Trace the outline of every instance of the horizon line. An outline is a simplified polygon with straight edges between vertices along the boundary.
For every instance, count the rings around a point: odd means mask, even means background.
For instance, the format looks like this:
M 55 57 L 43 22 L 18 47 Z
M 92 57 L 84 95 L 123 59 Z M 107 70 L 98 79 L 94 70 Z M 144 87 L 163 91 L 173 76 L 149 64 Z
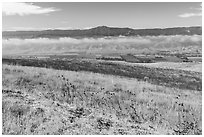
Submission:
M 178 28 L 193 27 L 202 27 L 202 25 L 186 26 L 181 26 L 165 27 L 161 27 L 145 28 L 138 28 L 124 27 L 110 26 L 102 25 L 98 25 L 100 26 L 93 27 L 77 28 L 71 28 L 71 27 L 69 28 L 68 26 L 67 29 L 65 29 L 66 27 L 63 28 L 63 27 L 50 28 L 35 28 L 31 29 L 33 28 L 28 29 L 30 28 L 26 29 L 27 28 L 23 29 L 24 28 L 17 30 L 19 29 L 13 30 L 15 29 L 11 30 L 13 29 L 7 30 L 3 30 L 2 28 L 2 32 L 15 31 L 43 31 L 56 30 L 60 30 L 64 31 L 62 30 L 87 30 L 101 27 L 114 28 L 121 28 L 132 29 L 136 30 L 151 29 L 163 29 L 174 28 Z

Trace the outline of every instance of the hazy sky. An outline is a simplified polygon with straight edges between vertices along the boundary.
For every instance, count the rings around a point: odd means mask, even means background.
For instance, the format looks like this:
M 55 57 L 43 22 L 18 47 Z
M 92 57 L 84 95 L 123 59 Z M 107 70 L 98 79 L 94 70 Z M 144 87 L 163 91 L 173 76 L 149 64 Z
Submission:
M 120 27 L 141 28 L 169 27 L 184 26 L 202 26 L 201 3 L 197 2 L 183 3 L 173 2 L 175 3 L 160 3 L 156 2 L 152 3 L 137 3 L 139 2 L 131 3 L 123 3 L 125 2 L 117 3 L 61 3 L 63 2 L 55 3 L 49 3 L 45 2 L 43 3 L 3 3 L 2 10 L 3 14 L 2 18 L 2 22 L 3 30 L 33 30 L 54 28 L 59 29 L 73 29 L 80 28 L 78 29 L 89 28 L 103 25 L 108 26 Z

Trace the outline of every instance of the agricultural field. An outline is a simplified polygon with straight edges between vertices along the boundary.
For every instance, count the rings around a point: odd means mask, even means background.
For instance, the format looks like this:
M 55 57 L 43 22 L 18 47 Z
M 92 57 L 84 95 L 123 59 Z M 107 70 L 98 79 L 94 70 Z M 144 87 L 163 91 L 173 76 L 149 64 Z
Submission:
M 181 86 L 184 82 L 195 82 L 195 87 L 179 86 L 175 87 L 162 85 L 152 82 L 152 84 L 148 81 L 142 81 L 133 77 L 113 75 L 101 74 L 93 72 L 78 71 L 58 70 L 54 67 L 42 68 L 38 66 L 18 66 L 26 64 L 16 63 L 19 65 L 6 64 L 3 59 L 2 74 L 2 134 L 6 135 L 10 134 L 37 135 L 69 135 L 78 134 L 83 135 L 87 134 L 116 135 L 134 135 L 157 134 L 184 135 L 188 134 L 193 135 L 202 135 L 202 103 L 201 80 L 201 73 L 196 72 L 172 70 L 172 75 L 169 70 L 158 69 L 161 73 L 157 79 L 166 77 L 166 73 L 170 76 L 168 80 L 170 83 L 171 77 L 175 80 L 180 80 Z M 173 77 L 173 74 L 180 74 L 178 78 Z M 154 81 L 153 76 L 149 75 L 151 80 Z M 151 73 L 155 76 L 160 73 Z M 124 65 L 121 70 L 125 70 Z M 144 73 L 149 73 L 146 69 Z M 140 68 L 144 70 L 145 66 Z M 102 69 L 101 64 L 98 64 Z M 115 69 L 117 73 L 117 66 Z M 136 69 L 139 70 L 140 66 Z M 23 62 L 26 63 L 25 59 Z

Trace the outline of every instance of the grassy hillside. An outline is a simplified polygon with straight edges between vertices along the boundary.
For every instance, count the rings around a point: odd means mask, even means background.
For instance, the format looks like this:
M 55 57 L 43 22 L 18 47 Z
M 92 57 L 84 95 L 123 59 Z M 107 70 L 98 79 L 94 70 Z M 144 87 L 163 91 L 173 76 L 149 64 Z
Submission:
M 24 66 L 30 66 L 39 67 L 52 68 L 60 70 L 82 71 L 87 71 L 97 73 L 113 75 L 127 77 L 131 78 L 135 78 L 139 80 L 145 80 L 151 83 L 158 85 L 164 85 L 168 87 L 174 87 L 184 89 L 196 90 L 201 91 L 202 89 L 202 77 L 201 73 L 197 72 L 188 71 L 171 69 L 156 68 L 152 67 L 153 68 L 142 66 L 137 65 L 133 66 L 134 65 L 121 64 L 110 62 L 105 62 L 86 60 L 63 60 L 47 59 L 43 60 L 39 59 L 9 59 L 3 58 L 2 61 L 5 64 L 12 64 Z
M 88 72 L 77 72 L 40 68 L 16 66 L 7 65 L 3 65 L 2 70 L 2 113 L 2 133 L 5 134 L 76 134 L 144 134 L 202 134 L 202 96 L 201 91 L 189 90 L 185 90 L 174 88 L 170 88 L 155 85 L 133 79 L 92 73 Z

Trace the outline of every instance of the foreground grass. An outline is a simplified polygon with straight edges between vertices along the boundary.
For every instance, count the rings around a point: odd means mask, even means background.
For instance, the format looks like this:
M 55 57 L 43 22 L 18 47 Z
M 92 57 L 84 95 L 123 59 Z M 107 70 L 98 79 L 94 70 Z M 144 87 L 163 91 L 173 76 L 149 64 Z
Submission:
M 202 97 L 201 91 L 185 90 L 155 85 L 133 79 L 105 75 L 86 72 L 76 72 L 29 67 L 3 65 L 2 72 L 3 73 L 2 80 L 3 91 L 2 92 L 2 133 L 5 134 L 202 134 Z

